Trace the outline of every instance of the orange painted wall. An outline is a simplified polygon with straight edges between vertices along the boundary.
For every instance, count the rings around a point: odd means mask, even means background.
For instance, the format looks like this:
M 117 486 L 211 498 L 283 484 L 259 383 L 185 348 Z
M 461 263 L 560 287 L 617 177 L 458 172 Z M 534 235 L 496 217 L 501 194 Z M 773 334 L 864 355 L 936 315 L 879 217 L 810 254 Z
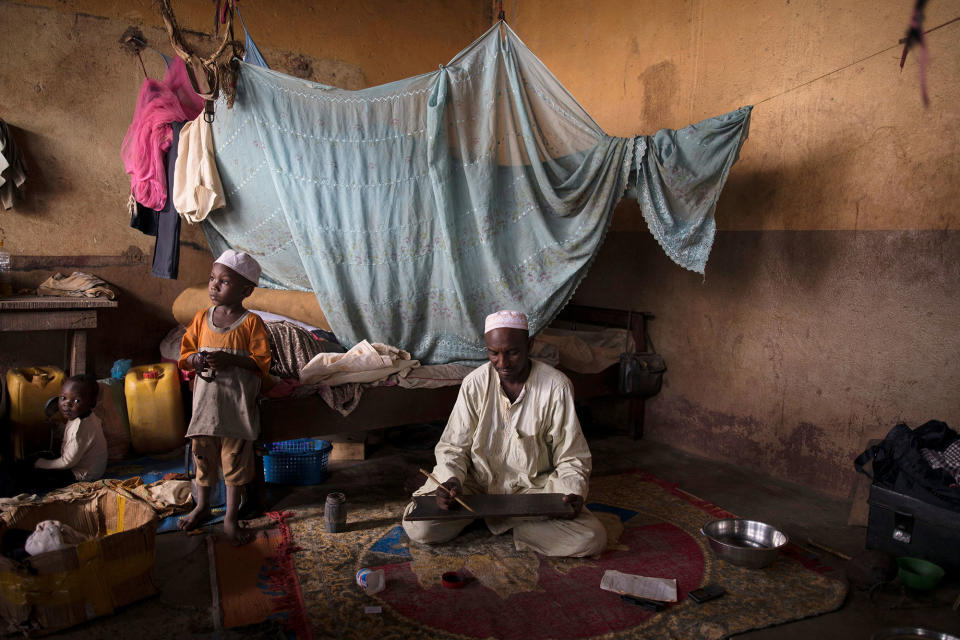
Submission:
M 648 310 L 656 315 L 649 329 L 669 365 L 662 393 L 648 402 L 646 436 L 709 457 L 749 466 L 838 495 L 847 495 L 855 475 L 851 461 L 869 438 L 881 437 L 899 420 L 914 426 L 933 418 L 960 426 L 960 367 L 952 356 L 960 347 L 957 319 L 960 309 L 960 153 L 960 21 L 928 34 L 930 108 L 921 105 L 916 51 L 899 71 L 900 44 L 913 3 L 908 1 L 840 0 L 755 0 L 735 3 L 716 0 L 505 0 L 506 20 L 608 133 L 623 136 L 683 126 L 746 104 L 755 104 L 750 134 L 717 209 L 719 231 L 704 279 L 672 264 L 649 236 L 636 203 L 621 203 L 604 247 L 576 298 L 581 303 Z M 930 2 L 925 25 L 932 28 L 960 16 L 960 1 Z
M 662 0 L 638 2 L 627 0 L 507 0 L 504 4 L 507 21 L 609 134 L 624 136 L 683 126 L 746 104 L 754 104 L 750 138 L 721 203 L 717 222 L 722 230 L 947 229 L 960 227 L 960 156 L 955 152 L 960 126 L 960 22 L 927 35 L 930 49 L 929 83 L 931 107 L 925 110 L 920 100 L 917 53 L 911 54 L 901 74 L 898 63 L 912 3 L 887 0 L 828 0 L 819 2 L 759 0 L 731 3 L 718 0 Z M 960 1 L 930 2 L 925 22 L 929 29 L 960 15 Z M 618 229 L 643 228 L 638 219 L 619 219 Z

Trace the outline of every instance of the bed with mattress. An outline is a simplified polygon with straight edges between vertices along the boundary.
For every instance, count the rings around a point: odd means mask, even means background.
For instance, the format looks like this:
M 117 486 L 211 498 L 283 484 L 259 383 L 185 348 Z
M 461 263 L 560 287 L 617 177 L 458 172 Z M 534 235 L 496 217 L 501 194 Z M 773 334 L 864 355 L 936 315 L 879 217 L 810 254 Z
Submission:
M 306 359 L 319 352 L 344 351 L 335 343 L 323 343 L 324 339 L 333 339 L 330 327 L 313 294 L 308 292 L 282 291 L 258 288 L 245 302 L 245 306 L 264 318 L 273 343 L 275 362 L 271 371 L 283 378 L 274 390 L 260 400 L 262 440 L 266 442 L 354 433 L 399 426 L 446 420 L 457 398 L 460 382 L 472 368 L 456 364 L 412 366 L 375 381 L 337 385 L 323 383 L 303 384 L 286 376 L 299 373 Z M 554 324 L 536 338 L 531 356 L 559 367 L 572 381 L 578 402 L 617 395 L 619 353 L 636 345 L 644 345 L 647 313 L 569 304 L 562 310 Z M 196 285 L 183 291 L 173 304 L 174 317 L 182 324 L 187 324 L 197 311 L 210 305 L 205 285 Z M 625 398 L 628 408 L 628 429 L 635 439 L 643 434 L 644 398 Z M 291 348 L 288 336 L 298 332 L 310 332 L 306 343 L 297 345 L 297 335 Z M 303 355 L 304 345 L 310 351 Z

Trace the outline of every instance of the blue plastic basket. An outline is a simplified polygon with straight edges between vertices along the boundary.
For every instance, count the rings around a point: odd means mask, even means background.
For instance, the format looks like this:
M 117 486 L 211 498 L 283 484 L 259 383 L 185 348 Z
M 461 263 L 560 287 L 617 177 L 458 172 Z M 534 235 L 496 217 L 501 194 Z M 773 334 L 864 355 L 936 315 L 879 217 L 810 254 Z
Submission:
M 264 471 L 265 481 L 269 483 L 284 484 L 309 485 L 322 483 L 326 479 L 328 458 L 332 447 L 332 443 L 316 438 L 308 438 L 270 443 L 264 456 Z

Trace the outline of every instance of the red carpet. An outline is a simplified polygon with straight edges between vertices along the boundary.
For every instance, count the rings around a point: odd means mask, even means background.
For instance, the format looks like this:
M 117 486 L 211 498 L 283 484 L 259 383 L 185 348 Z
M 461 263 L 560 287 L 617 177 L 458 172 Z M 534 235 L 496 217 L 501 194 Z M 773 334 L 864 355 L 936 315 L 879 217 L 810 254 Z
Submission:
M 385 501 L 372 496 L 352 503 L 347 532 L 330 535 L 323 528 L 322 506 L 301 510 L 290 525 L 295 542 L 302 547 L 294 559 L 314 637 L 360 639 L 377 638 L 498 638 L 504 640 L 568 639 L 701 638 L 711 640 L 830 611 L 841 605 L 847 589 L 843 583 L 823 576 L 801 551 L 793 549 L 763 570 L 748 570 L 714 559 L 698 530 L 706 521 L 731 514 L 651 475 L 637 472 L 593 479 L 588 505 L 608 530 L 608 548 L 596 559 L 553 559 L 515 550 L 510 533 L 495 537 L 479 522 L 447 545 L 411 545 L 398 524 L 405 501 Z M 677 580 L 679 601 L 660 612 L 651 612 L 622 601 L 618 595 L 599 589 L 600 578 L 606 569 Z M 355 585 L 352 578 L 360 567 L 382 567 L 387 577 L 387 589 L 370 597 Z M 699 606 L 685 597 L 688 591 L 712 582 L 722 584 L 728 595 Z M 463 589 L 453 590 L 441 586 L 440 576 L 448 570 L 471 576 Z
M 505 600 L 475 579 L 461 589 L 451 590 L 438 585 L 424 591 L 410 567 L 411 562 L 384 565 L 389 587 L 380 597 L 401 615 L 453 633 L 477 637 L 494 637 L 504 640 L 525 640 L 536 637 L 574 639 L 594 636 L 638 626 L 655 614 L 635 606 L 625 606 L 618 595 L 596 588 L 605 570 L 614 569 L 628 573 L 654 577 L 672 577 L 678 580 L 678 596 L 682 601 L 688 591 L 699 586 L 703 576 L 704 564 L 700 547 L 687 533 L 670 524 L 662 523 L 627 529 L 619 541 L 630 550 L 605 552 L 600 559 L 572 569 L 566 575 L 557 570 L 549 560 L 540 559 L 538 590 L 513 595 Z

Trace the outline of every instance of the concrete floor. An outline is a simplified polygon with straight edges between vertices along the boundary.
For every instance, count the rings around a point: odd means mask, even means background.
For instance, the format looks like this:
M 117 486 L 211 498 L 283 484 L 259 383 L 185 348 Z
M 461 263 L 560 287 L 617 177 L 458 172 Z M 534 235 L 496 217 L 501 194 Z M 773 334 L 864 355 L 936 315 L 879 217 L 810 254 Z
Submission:
M 591 428 L 585 430 L 594 455 L 594 476 L 607 475 L 638 468 L 678 483 L 685 490 L 739 515 L 779 525 L 793 540 L 801 543 L 810 539 L 851 556 L 863 549 L 865 529 L 845 525 L 850 503 L 827 497 L 801 486 L 780 482 L 742 467 L 707 461 L 659 444 L 643 440 L 634 441 L 618 433 Z M 131 638 L 142 640 L 157 638 L 282 638 L 280 630 L 270 625 L 215 633 L 211 617 L 210 582 L 205 536 L 166 534 L 157 537 L 157 562 L 160 596 L 127 607 L 113 616 L 77 627 L 57 637 L 84 639 Z M 749 640 L 850 639 L 870 638 L 875 631 L 894 626 L 921 626 L 960 634 L 960 614 L 949 607 L 960 592 L 960 583 L 954 578 L 930 594 L 902 600 L 894 594 L 883 594 L 872 603 L 866 593 L 852 589 L 844 606 L 836 612 L 738 636 Z M 329 480 L 321 486 L 292 488 L 269 486 L 268 494 L 274 508 L 292 509 L 301 504 L 322 504 L 327 491 L 342 490 L 349 496 L 361 495 L 365 488 L 377 483 L 400 497 L 408 494 L 411 486 L 418 482 L 417 467 L 432 464 L 432 439 L 440 432 L 435 428 L 421 427 L 372 435 L 366 461 L 331 463 Z M 812 551 L 823 563 L 835 568 L 834 576 L 843 577 L 844 562 L 828 553 Z

